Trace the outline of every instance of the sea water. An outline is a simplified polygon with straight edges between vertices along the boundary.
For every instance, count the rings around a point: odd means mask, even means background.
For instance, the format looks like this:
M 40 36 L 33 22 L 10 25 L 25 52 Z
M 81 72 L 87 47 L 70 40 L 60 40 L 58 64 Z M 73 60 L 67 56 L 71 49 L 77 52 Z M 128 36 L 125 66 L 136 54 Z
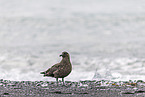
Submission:
M 71 61 L 73 66 L 73 69 L 71 73 L 65 80 L 77 81 L 80 80 L 113 80 L 117 81 L 124 80 L 145 80 L 145 9 L 145 0 L 78 0 L 14 0 L 0 0 L 0 78 L 10 80 L 32 80 L 30 81 L 41 80 L 45 81 L 56 80 L 53 78 L 44 78 L 39 72 L 44 71 L 56 63 L 60 62 L 61 58 L 59 56 L 62 51 L 68 51 L 71 57 Z

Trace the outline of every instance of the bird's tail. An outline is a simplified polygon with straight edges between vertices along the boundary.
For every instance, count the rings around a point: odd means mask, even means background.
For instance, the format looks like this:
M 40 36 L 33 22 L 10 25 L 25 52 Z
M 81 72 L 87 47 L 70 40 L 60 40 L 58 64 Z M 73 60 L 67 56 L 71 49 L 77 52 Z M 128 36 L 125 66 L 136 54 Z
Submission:
M 40 72 L 40 74 L 46 74 L 46 72 Z

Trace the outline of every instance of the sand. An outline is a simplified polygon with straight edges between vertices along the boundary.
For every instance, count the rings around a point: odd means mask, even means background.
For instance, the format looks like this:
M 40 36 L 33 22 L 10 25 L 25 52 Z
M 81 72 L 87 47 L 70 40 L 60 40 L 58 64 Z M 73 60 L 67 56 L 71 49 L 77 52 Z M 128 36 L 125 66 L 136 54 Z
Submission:
M 118 82 L 122 84 L 121 85 L 117 85 L 119 84 L 115 82 L 102 81 L 81 81 L 77 82 L 65 81 L 65 86 L 62 85 L 62 82 L 59 82 L 59 85 L 57 86 L 56 82 L 42 81 L 12 81 L 0 79 L 0 97 L 39 97 L 137 97 L 144 97 L 145 95 L 145 89 L 144 82 L 138 82 L 130 84 L 132 82 Z

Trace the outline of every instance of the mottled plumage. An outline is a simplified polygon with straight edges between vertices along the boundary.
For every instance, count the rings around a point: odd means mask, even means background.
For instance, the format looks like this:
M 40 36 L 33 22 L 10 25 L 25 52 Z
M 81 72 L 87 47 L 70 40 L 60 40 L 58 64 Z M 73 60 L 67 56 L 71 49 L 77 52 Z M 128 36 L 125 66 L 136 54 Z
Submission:
M 59 56 L 62 56 L 62 58 L 61 62 L 54 65 L 50 68 L 47 70 L 43 72 L 40 73 L 45 75 L 43 76 L 46 76 L 55 77 L 57 82 L 57 86 L 58 84 L 58 78 L 62 78 L 63 84 L 64 86 L 64 77 L 68 76 L 70 73 L 72 69 L 72 66 L 70 61 L 70 57 L 68 53 L 66 52 L 61 52 L 63 53 Z

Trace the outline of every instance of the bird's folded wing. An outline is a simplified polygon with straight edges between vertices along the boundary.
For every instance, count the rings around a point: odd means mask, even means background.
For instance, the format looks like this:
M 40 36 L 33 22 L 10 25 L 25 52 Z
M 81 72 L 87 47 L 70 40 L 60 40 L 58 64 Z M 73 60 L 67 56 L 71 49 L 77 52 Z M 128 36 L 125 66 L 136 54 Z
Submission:
M 58 63 L 54 65 L 45 72 L 48 73 L 49 71 L 49 74 L 53 74 L 53 72 L 57 70 L 59 67 L 60 69 L 60 63 Z

